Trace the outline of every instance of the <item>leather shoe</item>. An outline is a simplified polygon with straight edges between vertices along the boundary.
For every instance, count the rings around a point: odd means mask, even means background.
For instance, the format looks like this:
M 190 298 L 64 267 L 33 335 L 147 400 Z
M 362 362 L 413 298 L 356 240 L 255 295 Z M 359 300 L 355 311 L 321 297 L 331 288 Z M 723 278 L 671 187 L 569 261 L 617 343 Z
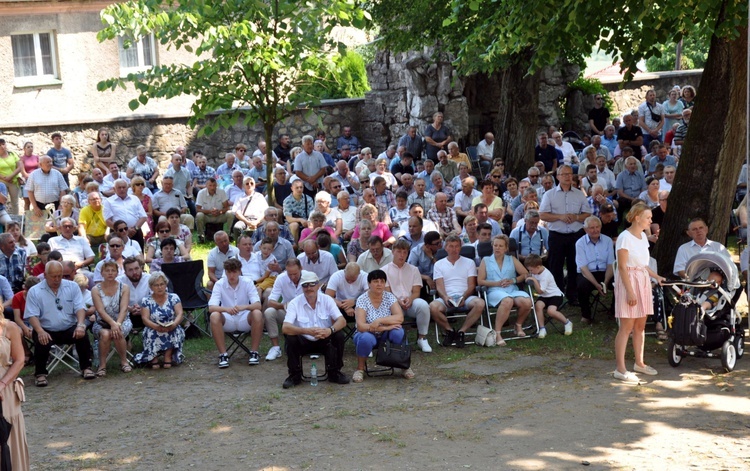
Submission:
M 330 373 L 327 380 L 332 383 L 340 384 L 342 385 L 347 384 L 351 381 L 349 377 L 340 372 L 336 372 L 334 373 Z
M 456 339 L 456 332 L 453 330 L 446 330 L 444 336 L 444 338 L 441 346 L 448 347 L 454 343 Z
M 283 389 L 288 389 L 300 384 L 301 384 L 301 378 L 298 376 L 288 376 L 285 380 L 282 385 Z

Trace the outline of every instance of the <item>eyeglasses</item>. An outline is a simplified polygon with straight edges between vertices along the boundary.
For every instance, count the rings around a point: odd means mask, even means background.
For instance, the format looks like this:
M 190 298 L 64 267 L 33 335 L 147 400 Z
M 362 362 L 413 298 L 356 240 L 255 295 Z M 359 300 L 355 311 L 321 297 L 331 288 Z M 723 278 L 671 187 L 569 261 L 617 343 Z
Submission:
M 62 228 L 67 229 L 73 229 L 74 227 L 75 226 L 71 225 L 67 224 L 69 225 L 62 225 Z
M 245 186 L 254 186 L 254 184 L 250 182 L 246 183 L 245 182 Z
M 112 248 L 121 248 L 124 246 L 120 244 L 109 244 L 109 247 Z
M 128 227 L 122 227 L 117 229 L 117 232 L 126 232 L 128 231 Z
M 139 183 L 135 183 L 132 185 L 137 186 L 145 186 L 145 183 L 137 182 Z
M 598 100 L 602 100 L 602 97 L 595 97 L 595 100 L 600 101 Z
M 168 230 L 159 230 L 158 232 L 161 234 L 166 234 L 172 231 Z
M 63 305 L 62 307 L 61 300 L 57 297 L 55 298 L 56 308 L 61 311 L 62 309 L 63 311 Z
M 247 150 L 245 149 L 239 148 L 235 148 L 235 151 L 238 152 L 244 152 Z
M 496 175 L 491 175 L 491 178 L 500 178 L 500 175 L 494 174 Z
M 308 283 L 303 283 L 302 286 L 304 288 L 312 288 L 316 286 L 316 283 L 312 282 Z

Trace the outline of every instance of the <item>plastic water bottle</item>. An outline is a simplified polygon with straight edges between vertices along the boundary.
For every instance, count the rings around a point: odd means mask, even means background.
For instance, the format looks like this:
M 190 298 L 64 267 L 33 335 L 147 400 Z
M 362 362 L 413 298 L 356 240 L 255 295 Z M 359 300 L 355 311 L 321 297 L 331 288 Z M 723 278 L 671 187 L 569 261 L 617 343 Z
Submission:
M 311 378 L 310 385 L 313 386 L 317 386 L 318 384 L 317 369 L 315 364 L 313 361 L 311 368 L 311 373 L 310 371 Z

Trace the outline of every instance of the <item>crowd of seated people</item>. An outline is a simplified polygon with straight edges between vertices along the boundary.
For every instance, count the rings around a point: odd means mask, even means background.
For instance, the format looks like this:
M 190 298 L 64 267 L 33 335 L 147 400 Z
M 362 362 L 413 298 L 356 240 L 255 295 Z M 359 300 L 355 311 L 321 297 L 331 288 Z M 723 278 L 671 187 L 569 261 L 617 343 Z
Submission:
M 137 365 L 166 369 L 183 362 L 182 300 L 166 289 L 169 281 L 161 271 L 164 266 L 194 259 L 193 242 L 213 242 L 207 261 L 210 325 L 219 355 L 218 366 L 225 369 L 231 362 L 222 332 L 251 332 L 249 365 L 260 365 L 262 331 L 272 340 L 265 361 L 280 359 L 286 351 L 289 374 L 284 388 L 301 382 L 301 353 L 324 353 L 330 381 L 349 383 L 342 371 L 342 328 L 351 323 L 359 362 L 353 380 L 362 382 L 368 354 L 380 341 L 403 342 L 402 323 L 414 318 L 418 332 L 417 350 L 433 352 L 426 334 L 431 320 L 442 331 L 442 345 L 462 348 L 485 310 L 485 303 L 497 311 L 497 343 L 504 344 L 500 331 L 514 308 L 515 336 L 526 336 L 522 326 L 528 314 L 559 320 L 570 335 L 574 322 L 558 310 L 563 302 L 581 306 L 581 326 L 593 322 L 589 293 L 605 293 L 613 278 L 614 244 L 628 208 L 642 200 L 653 210 L 653 223 L 646 233 L 652 246 L 658 238 L 689 119 L 671 100 L 661 122 L 672 120 L 676 130 L 669 145 L 661 142 L 656 107 L 648 105 L 646 121 L 628 113 L 618 128 L 597 108 L 591 113 L 589 145 L 578 152 L 554 129 L 539 134 L 532 167 L 522 175 L 508 175 L 503 160 L 495 158 L 493 133 L 485 133 L 473 162 L 462 152 L 439 112 L 423 135 L 411 126 L 397 144 L 381 150 L 362 146 L 348 125 L 340 138 L 327 143 L 324 136 L 279 136 L 269 180 L 263 141 L 251 157 L 245 144 L 238 143 L 215 170 L 198 149 L 189 158 L 184 147 L 177 148 L 165 170 L 140 145 L 123 169 L 98 143 L 90 182 L 79 174 L 80 187 L 71 192 L 67 179 L 70 161 L 54 156 L 40 156 L 34 169 L 30 157 L 17 158 L 26 180 L 22 193 L 0 182 L 0 219 L 8 233 L 0 235 L 0 284 L 6 312 L 32 341 L 37 386 L 48 385 L 46 365 L 51 344 L 75 344 L 83 378 L 105 377 L 110 347 L 116 349 L 123 373 L 132 370 L 125 353 L 129 332 L 135 328 L 143 335 L 143 351 L 134 356 Z M 19 195 L 28 196 L 29 208 L 38 214 L 50 211 L 44 238 L 36 246 L 25 239 L 18 224 L 8 218 L 3 204 L 17 209 Z M 679 277 L 689 256 L 702 250 L 726 251 L 720 243 L 706 239 L 706 223 L 697 218 L 686 228 L 692 240 L 679 249 L 673 272 Z M 99 369 L 94 369 L 88 331 L 98 340 Z M 488 247 L 485 256 L 463 257 L 462 247 Z M 445 315 L 456 307 L 467 314 L 460 324 L 452 324 Z M 75 275 L 84 273 L 83 290 L 74 284 Z M 540 298 L 530 299 L 526 279 Z M 746 188 L 746 171 L 740 178 L 739 189 Z M 402 376 L 412 379 L 416 374 L 409 368 Z M 541 339 L 548 335 L 543 328 L 535 334 Z

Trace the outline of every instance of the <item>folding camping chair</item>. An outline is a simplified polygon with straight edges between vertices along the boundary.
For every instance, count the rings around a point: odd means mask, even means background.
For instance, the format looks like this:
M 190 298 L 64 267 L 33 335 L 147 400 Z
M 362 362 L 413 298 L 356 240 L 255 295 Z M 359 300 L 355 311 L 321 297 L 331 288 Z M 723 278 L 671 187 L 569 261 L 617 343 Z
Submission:
M 513 335 L 503 335 L 503 340 L 506 341 L 520 339 L 527 339 L 535 337 L 539 330 L 539 326 L 536 317 L 535 311 L 533 306 L 534 300 L 533 294 L 529 285 L 525 284 L 521 289 L 529 294 L 532 302 L 532 309 L 523 326 L 523 331 L 527 333 L 526 337 L 521 337 L 515 334 L 514 324 L 511 320 L 514 314 L 518 314 L 515 306 L 511 309 L 508 321 L 508 327 L 501 326 L 501 331 L 503 334 L 510 333 Z M 497 316 L 497 306 L 491 307 L 488 301 L 487 287 L 480 287 L 480 293 L 485 302 L 485 313 L 487 320 L 488 326 L 493 327 L 492 316 Z M 482 243 L 487 245 L 478 244 L 479 256 L 483 258 L 492 254 L 492 247 L 491 243 Z M 517 244 L 515 239 L 511 238 L 509 240 L 508 254 L 517 256 Z
M 241 349 L 249 356 L 250 354 L 250 349 L 244 343 L 249 335 L 250 335 L 250 331 L 245 332 L 241 331 L 237 331 L 233 332 L 225 332 L 225 336 L 228 341 L 227 354 L 231 359 L 234 353 Z
M 80 375 L 82 373 L 80 369 L 78 359 L 72 355 L 72 349 L 74 348 L 74 344 L 66 344 L 62 345 L 53 345 L 51 349 L 47 367 L 48 373 L 52 373 L 57 366 L 61 364 L 66 366 L 73 371 Z
M 472 167 L 472 171 L 475 169 L 479 172 L 480 181 L 484 179 L 481 165 L 481 161 L 478 155 L 478 150 L 476 146 L 469 146 L 466 150 L 470 160 Z
M 178 263 L 162 264 L 162 271 L 170 281 L 169 286 L 169 291 L 180 296 L 185 319 L 206 335 L 210 336 L 208 312 L 208 301 L 203 284 L 204 269 L 202 260 L 197 260 Z

